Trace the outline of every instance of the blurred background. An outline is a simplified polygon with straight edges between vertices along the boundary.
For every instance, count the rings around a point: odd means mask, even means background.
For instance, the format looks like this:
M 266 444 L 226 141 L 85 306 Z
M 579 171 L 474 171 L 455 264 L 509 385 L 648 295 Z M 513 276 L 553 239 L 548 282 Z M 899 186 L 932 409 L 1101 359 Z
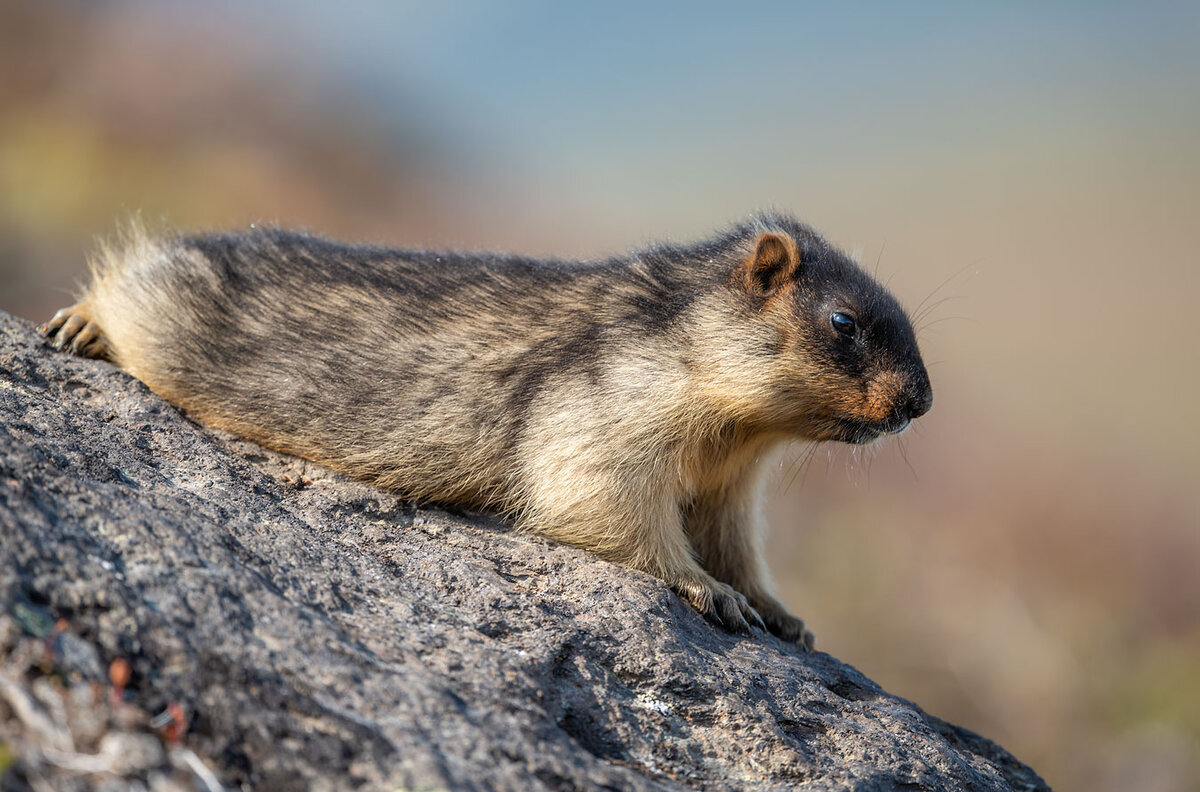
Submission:
M 189 230 L 269 222 L 384 243 L 598 257 L 659 239 L 692 240 L 762 207 L 794 212 L 856 255 L 920 315 L 920 338 L 934 381 L 935 409 L 904 437 L 865 451 L 799 447 L 782 463 L 772 495 L 772 564 L 785 600 L 811 623 L 822 647 L 929 711 L 997 740 L 1063 790 L 1200 790 L 1200 330 L 1200 6 L 1196 4 L 751 4 L 285 2 L 0 2 L 0 309 L 40 321 L 68 302 L 92 240 L 129 215 Z

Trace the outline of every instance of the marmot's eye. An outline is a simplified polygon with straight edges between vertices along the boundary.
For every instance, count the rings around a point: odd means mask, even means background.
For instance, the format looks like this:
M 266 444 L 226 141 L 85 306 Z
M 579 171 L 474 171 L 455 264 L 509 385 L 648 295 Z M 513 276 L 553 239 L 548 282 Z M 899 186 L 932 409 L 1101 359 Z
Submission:
M 833 329 L 842 334 L 851 337 L 855 335 L 857 328 L 854 318 L 845 313 L 839 312 L 835 312 L 830 317 L 830 322 Z

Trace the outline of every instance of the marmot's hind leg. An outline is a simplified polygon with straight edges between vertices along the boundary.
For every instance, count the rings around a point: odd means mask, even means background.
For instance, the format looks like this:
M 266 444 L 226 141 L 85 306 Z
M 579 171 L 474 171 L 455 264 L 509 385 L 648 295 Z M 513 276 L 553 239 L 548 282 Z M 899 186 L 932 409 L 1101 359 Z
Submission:
M 85 300 L 60 310 L 48 321 L 38 328 L 40 333 L 47 338 L 58 350 L 67 350 L 79 356 L 95 358 L 107 358 L 109 353 L 109 345 L 100 327 L 92 320 L 90 307 Z

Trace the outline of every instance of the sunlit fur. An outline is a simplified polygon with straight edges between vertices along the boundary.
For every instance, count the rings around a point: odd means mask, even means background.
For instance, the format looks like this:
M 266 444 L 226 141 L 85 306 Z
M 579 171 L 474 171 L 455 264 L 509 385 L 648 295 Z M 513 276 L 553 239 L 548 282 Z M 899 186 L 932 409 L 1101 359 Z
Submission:
M 234 234 L 149 236 L 135 228 L 97 251 L 87 292 L 43 327 L 60 347 L 111 360 L 198 420 L 404 493 L 415 500 L 498 511 L 520 527 L 581 547 L 662 578 L 703 613 L 733 630 L 759 621 L 783 637 L 811 644 L 811 637 L 775 598 L 763 558 L 762 475 L 782 444 L 792 438 L 865 442 L 927 410 L 930 386 L 907 318 L 887 292 L 809 228 L 785 216 L 755 217 L 706 242 L 684 246 L 660 245 L 607 261 L 575 262 L 347 245 L 277 228 Z M 852 309 L 864 331 L 855 340 L 842 337 L 828 325 L 832 309 Z

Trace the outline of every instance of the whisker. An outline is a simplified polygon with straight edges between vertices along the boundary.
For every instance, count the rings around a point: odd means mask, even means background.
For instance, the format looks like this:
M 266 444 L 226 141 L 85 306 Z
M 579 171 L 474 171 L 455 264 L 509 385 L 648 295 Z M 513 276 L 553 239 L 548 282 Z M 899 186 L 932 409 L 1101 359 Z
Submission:
M 948 295 L 929 304 L 922 309 L 915 311 L 912 317 L 913 324 L 918 323 L 924 318 L 931 314 L 937 308 L 946 302 L 966 299 L 968 295 Z
M 791 488 L 795 483 L 797 476 L 800 476 L 800 486 L 802 490 L 806 480 L 808 471 L 815 456 L 818 450 L 819 445 L 816 441 L 809 443 L 805 451 L 797 457 L 798 465 L 795 473 L 784 490 L 784 494 L 790 493 Z
M 915 481 L 919 482 L 920 480 L 916 470 L 908 458 L 907 453 L 906 445 L 903 438 L 898 438 L 898 445 L 901 456 L 906 465 L 911 471 Z
M 783 489 L 784 495 L 789 491 L 799 471 L 805 452 L 787 455 L 786 461 L 781 463 L 782 471 L 782 479 L 788 482 Z
M 917 330 L 918 333 L 922 332 L 942 322 L 953 320 L 959 320 L 977 324 L 978 320 L 973 317 L 957 315 L 953 316 L 942 317 L 931 321 L 921 325 Z
M 913 310 L 914 313 L 919 312 L 924 305 L 950 283 L 961 275 L 968 269 L 979 264 L 981 260 L 975 260 L 963 266 L 948 277 L 927 295 Z

